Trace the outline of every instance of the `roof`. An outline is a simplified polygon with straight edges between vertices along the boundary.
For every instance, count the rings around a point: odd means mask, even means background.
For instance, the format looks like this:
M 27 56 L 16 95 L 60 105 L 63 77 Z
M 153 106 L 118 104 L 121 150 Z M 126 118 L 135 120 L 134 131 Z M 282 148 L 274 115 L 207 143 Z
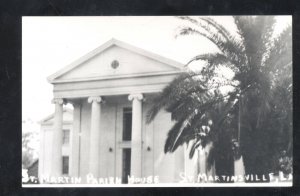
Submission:
M 39 121 L 37 122 L 40 124 L 42 124 L 51 119 L 54 118 L 54 113 L 46 117 Z M 64 114 L 66 112 L 70 114 L 74 113 L 73 112 L 73 110 L 68 108 L 64 108 L 63 110 Z
M 142 49 L 121 41 L 113 38 L 102 45 L 75 61 L 69 65 L 63 68 L 55 73 L 51 75 L 47 78 L 50 83 L 54 82 L 55 79 L 60 77 L 74 69 L 88 60 L 92 58 L 112 46 L 117 46 L 128 50 L 135 53 L 145 56 L 149 58 L 168 65 L 173 67 L 179 70 L 183 70 L 184 66 L 183 64 L 167 58 L 161 56 L 148 51 Z

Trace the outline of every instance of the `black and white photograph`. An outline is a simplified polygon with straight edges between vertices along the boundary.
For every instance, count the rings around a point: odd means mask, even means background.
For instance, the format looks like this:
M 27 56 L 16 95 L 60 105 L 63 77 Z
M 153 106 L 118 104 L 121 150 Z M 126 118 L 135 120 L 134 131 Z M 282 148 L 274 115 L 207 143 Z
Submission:
M 185 16 L 22 16 L 22 164 L 22 187 L 271 187 L 291 187 L 293 183 L 293 90 L 292 15 Z

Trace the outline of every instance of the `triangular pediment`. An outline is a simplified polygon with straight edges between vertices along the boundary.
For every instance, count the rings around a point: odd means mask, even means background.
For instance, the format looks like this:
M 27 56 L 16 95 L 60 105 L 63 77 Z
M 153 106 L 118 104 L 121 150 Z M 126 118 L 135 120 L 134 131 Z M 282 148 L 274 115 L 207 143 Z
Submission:
M 51 83 L 69 81 L 76 81 L 94 79 L 134 76 L 138 76 L 152 74 L 160 74 L 174 72 L 179 72 L 184 66 L 180 63 L 177 62 L 138 48 L 117 40 L 113 39 L 98 48 L 84 56 L 65 68 L 52 75 L 48 78 Z

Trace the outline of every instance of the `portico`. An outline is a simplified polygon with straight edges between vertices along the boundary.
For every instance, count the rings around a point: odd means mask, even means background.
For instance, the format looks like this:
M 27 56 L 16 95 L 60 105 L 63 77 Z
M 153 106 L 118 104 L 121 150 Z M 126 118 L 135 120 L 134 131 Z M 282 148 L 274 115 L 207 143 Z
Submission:
M 146 114 L 151 102 L 153 95 L 159 92 L 175 77 L 182 71 L 183 65 L 171 60 L 143 50 L 117 40 L 113 39 L 106 43 L 65 68 L 52 75 L 48 79 L 53 85 L 55 112 L 53 131 L 51 175 L 60 177 L 62 169 L 62 144 L 61 139 L 63 117 L 62 113 L 64 103 L 73 103 L 73 131 L 71 135 L 70 176 L 76 177 L 91 174 L 96 177 L 121 177 L 125 183 L 127 174 L 138 178 L 157 175 L 161 175 L 161 180 L 167 182 L 174 182 L 179 176 L 176 172 L 182 171 L 183 165 L 182 159 L 184 151 L 180 150 L 174 154 L 165 156 L 163 152 L 163 147 L 167 132 L 173 124 L 169 113 L 163 112 L 150 124 L 146 124 Z
M 103 97 L 99 96 L 91 96 L 93 97 L 88 97 L 86 101 L 90 104 L 91 109 L 90 136 L 89 141 L 90 145 L 89 148 L 88 171 L 92 174 L 97 177 L 102 176 L 105 172 L 106 168 L 103 161 L 107 152 L 101 152 L 101 143 L 105 143 L 102 137 L 106 135 L 101 128 L 101 107 L 105 102 Z M 143 94 L 139 93 L 140 94 L 129 94 L 127 99 L 131 102 L 132 112 L 132 123 L 131 148 L 131 163 L 130 174 L 136 177 L 142 177 L 142 108 Z M 62 138 L 63 104 L 67 101 L 59 98 L 52 101 L 55 105 L 54 131 L 53 140 L 53 149 L 52 158 L 53 160 L 51 174 L 54 176 L 61 176 L 62 166 L 62 149 L 62 140 L 58 138 Z M 78 168 L 76 163 L 78 159 L 78 153 L 73 153 L 73 155 L 71 158 L 72 162 L 71 173 L 76 176 Z M 74 148 L 77 144 L 78 131 L 72 134 L 72 142 Z M 77 100 L 77 104 L 74 104 L 75 111 L 74 115 L 76 119 L 76 113 L 79 105 Z

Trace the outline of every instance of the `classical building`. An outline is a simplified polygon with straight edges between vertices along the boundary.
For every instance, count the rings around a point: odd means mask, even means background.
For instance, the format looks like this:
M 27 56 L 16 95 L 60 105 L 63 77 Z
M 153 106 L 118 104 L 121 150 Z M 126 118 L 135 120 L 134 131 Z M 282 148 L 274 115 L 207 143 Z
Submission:
M 146 124 L 146 115 L 150 105 L 150 100 L 168 84 L 175 77 L 183 71 L 185 65 L 141 49 L 120 41 L 113 39 L 47 78 L 53 86 L 55 113 L 52 120 L 53 124 L 51 131 L 52 136 L 44 138 L 47 142 L 44 147 L 47 158 L 40 157 L 40 164 L 48 164 L 47 171 L 40 168 L 40 175 L 61 176 L 65 174 L 64 165 L 68 156 L 69 167 L 68 176 L 85 178 L 89 173 L 98 178 L 107 178 L 112 177 L 121 179 L 122 183 L 127 183 L 128 175 L 137 178 L 153 176 L 159 176 L 159 183 L 175 183 L 180 181 L 180 173 L 185 172 L 194 174 L 200 171 L 205 172 L 214 172 L 205 170 L 205 161 L 195 161 L 187 159 L 186 147 L 181 147 L 172 154 L 164 154 L 163 150 L 168 131 L 173 123 L 170 114 L 162 110 L 150 124 Z M 65 129 L 63 123 L 65 119 L 63 103 L 73 103 L 72 126 L 68 127 L 71 131 L 70 138 L 69 151 L 66 155 L 63 137 Z M 202 165 L 199 171 L 199 164 Z

